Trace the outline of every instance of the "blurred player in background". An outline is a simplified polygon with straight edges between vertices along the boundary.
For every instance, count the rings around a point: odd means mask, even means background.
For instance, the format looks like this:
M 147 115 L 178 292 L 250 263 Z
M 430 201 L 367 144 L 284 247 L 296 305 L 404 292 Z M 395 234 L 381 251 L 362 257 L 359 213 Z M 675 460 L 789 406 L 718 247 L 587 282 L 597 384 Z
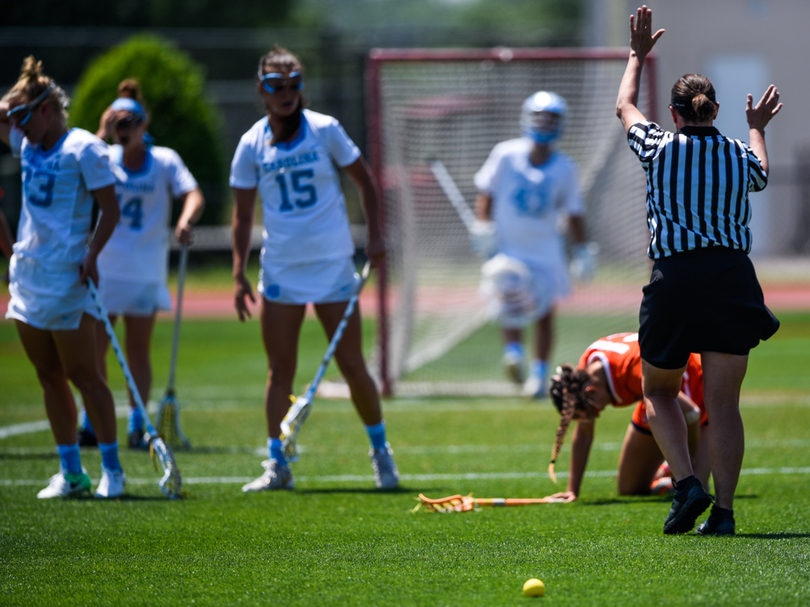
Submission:
M 125 348 L 128 363 L 143 402 L 148 404 L 152 380 L 150 349 L 157 311 L 171 309 L 171 299 L 167 284 L 169 245 L 169 223 L 174 197 L 183 200 L 183 208 L 175 230 L 176 237 L 183 244 L 190 245 L 193 227 L 203 212 L 204 198 L 197 183 L 177 153 L 166 147 L 153 146 L 147 131 L 149 118 L 143 103 L 140 85 L 136 80 L 126 79 L 118 85 L 118 97 L 102 116 L 97 136 L 102 139 L 112 138 L 115 144 L 109 148 L 110 163 L 116 179 L 116 191 L 121 207 L 121 218 L 112 236 L 98 259 L 101 281 L 100 290 L 103 303 L 113 322 L 122 315 L 125 329 Z M 128 423 L 128 444 L 130 448 L 145 448 L 144 423 L 141 412 L 130 393 L 130 409 Z M 109 345 L 109 338 L 100 320 L 97 332 L 99 367 L 106 378 L 106 352 Z M 83 415 L 79 436 L 81 446 L 95 446 L 96 439 L 92 426 Z
M 503 142 L 495 146 L 485 163 L 475 176 L 475 184 L 479 191 L 476 206 L 478 222 L 475 232 L 485 235 L 494 229 L 497 255 L 483 266 L 484 292 L 498 304 L 504 344 L 503 361 L 509 377 L 518 384 L 524 381 L 523 327 L 534 322 L 536 331 L 529 376 L 524 385 L 524 395 L 537 398 L 545 396 L 548 364 L 553 342 L 553 313 L 555 304 L 570 291 L 564 240 L 557 230 L 558 213 L 566 212 L 574 248 L 576 278 L 588 279 L 594 270 L 593 248 L 586 244 L 583 215 L 585 210 L 574 160 L 554 148 L 561 135 L 567 108 L 565 100 L 555 93 L 542 91 L 529 96 L 521 108 L 521 126 L 524 137 Z M 484 257 L 494 251 L 478 251 Z
M 102 477 L 95 497 L 117 497 L 124 493 L 125 477 L 119 461 L 113 397 L 96 364 L 96 312 L 87 288 L 88 279 L 98 282 L 97 257 L 115 228 L 120 212 L 114 189 L 115 178 L 110 168 L 106 146 L 96 136 L 81 129 L 66 128 L 67 95 L 52 79 L 42 73 L 41 63 L 29 56 L 23 63 L 21 76 L 0 104 L 0 138 L 22 162 L 23 196 L 18 235 L 10 265 L 10 300 L 5 318 L 14 319 L 23 347 L 36 370 L 60 459 L 60 470 L 37 496 L 41 498 L 65 497 L 89 491 L 92 482 L 81 464 L 76 428 L 78 411 L 68 380 L 80 391 L 88 415 L 97 429 L 102 461 Z M 101 215 L 88 247 L 94 199 L 99 204 Z
M 572 440 L 572 449 L 567 490 L 550 496 L 568 503 L 579 498 L 581 485 L 594 436 L 596 419 L 607 406 L 622 407 L 636 406 L 625 436 L 619 460 L 617 487 L 618 495 L 642 495 L 665 492 L 671 485 L 671 479 L 658 472 L 664 462 L 664 458 L 649 428 L 642 390 L 642 365 L 637 333 L 621 333 L 599 339 L 588 347 L 580 359 L 577 369 L 565 364 L 551 380 L 550 397 L 562 416 L 552 455 L 552 467 L 558 457 L 568 425 L 573 420 L 577 421 Z M 708 487 L 709 468 L 706 436 L 702 429 L 708 422 L 703 405 L 702 369 L 699 355 L 693 354 L 689 359 L 677 399 L 688 430 L 689 450 L 696 473 L 704 486 Z
M 779 322 L 767 308 L 749 254 L 751 247 L 749 191 L 760 191 L 766 187 L 769 167 L 763 129 L 781 108 L 778 91 L 772 84 L 755 107 L 752 95 L 747 95 L 746 114 L 751 145 L 721 135 L 713 125 L 719 109 L 713 85 L 704 75 L 686 74 L 672 87 L 670 111 L 677 133 L 668 132 L 644 117 L 637 107 L 641 75 L 645 59 L 665 30 L 652 30 L 652 11 L 643 5 L 630 19 L 631 51 L 618 94 L 616 111 L 627 133 L 629 144 L 647 174 L 647 216 L 651 235 L 648 256 L 654 260 L 650 283 L 643 288 L 639 333 L 645 399 L 651 429 L 677 480 L 673 505 L 663 527 L 666 534 L 690 532 L 698 516 L 712 503 L 692 468 L 687 445 L 687 433 L 677 397 L 691 352 L 701 353 L 706 409 L 709 416 L 708 440 L 716 500 L 709 519 L 696 528 L 698 534 L 735 534 L 733 499 L 744 455 L 744 431 L 739 409 L 740 388 L 746 372 L 749 350 L 778 331 Z
M 345 170 L 359 190 L 368 225 L 367 255 L 375 266 L 386 254 L 380 231 L 377 192 L 368 167 L 357 148 L 335 118 L 304 109 L 303 68 L 297 56 L 277 46 L 259 61 L 257 89 L 267 113 L 241 138 L 232 163 L 230 181 L 235 198 L 233 265 L 235 284 L 235 304 L 240 320 L 249 315 L 246 298 L 256 302 L 246 272 L 257 189 L 261 197 L 264 222 L 263 244 L 258 287 L 263 341 L 267 354 L 269 371 L 265 398 L 269 459 L 264 462 L 265 474 L 243 487 L 243 492 L 293 488 L 293 476 L 281 450 L 280 423 L 289 409 L 297 361 L 298 340 L 307 302 L 311 302 L 330 340 L 359 281 L 353 262 L 354 247 L 340 184 L 333 163 Z M 363 359 L 360 313 L 356 307 L 334 356 L 351 392 L 351 398 L 367 430 L 371 444 L 370 454 L 377 487 L 389 489 L 398 486 L 399 475 L 387 440 L 378 391 Z

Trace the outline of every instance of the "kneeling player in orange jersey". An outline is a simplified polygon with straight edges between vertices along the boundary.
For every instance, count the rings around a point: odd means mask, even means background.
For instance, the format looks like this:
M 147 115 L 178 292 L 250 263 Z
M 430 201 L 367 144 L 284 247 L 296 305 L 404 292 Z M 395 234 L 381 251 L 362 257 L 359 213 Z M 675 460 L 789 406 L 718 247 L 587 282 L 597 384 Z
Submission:
M 661 492 L 666 488 L 666 478 L 659 481 L 665 460 L 650 430 L 642 397 L 641 359 L 637 333 L 621 333 L 599 339 L 589 346 L 581 358 L 577 369 L 564 364 L 552 379 L 550 393 L 552 401 L 561 413 L 561 417 L 549 470 L 553 478 L 553 467 L 561 448 L 567 428 L 572 420 L 577 421 L 572 440 L 572 450 L 567 490 L 548 497 L 564 502 L 572 502 L 578 498 L 593 439 L 596 419 L 607 405 L 618 407 L 636 406 L 624 439 L 619 460 L 617 487 L 619 495 L 644 495 Z M 693 353 L 688 362 L 678 399 L 687 422 L 689 447 L 695 473 L 704 486 L 708 487 L 709 468 L 707 444 L 700 428 L 708 422 L 703 403 L 702 369 L 699 355 Z

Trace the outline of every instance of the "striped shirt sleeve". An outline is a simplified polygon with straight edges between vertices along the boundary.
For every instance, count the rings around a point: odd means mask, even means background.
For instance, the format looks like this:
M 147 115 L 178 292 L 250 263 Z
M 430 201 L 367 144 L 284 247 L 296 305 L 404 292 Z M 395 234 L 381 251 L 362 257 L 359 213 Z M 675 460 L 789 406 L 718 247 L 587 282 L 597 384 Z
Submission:
M 762 190 L 767 186 L 768 177 L 763 168 L 760 160 L 749 146 L 745 145 L 745 150 L 747 154 L 748 164 L 748 181 L 749 191 L 757 192 Z
M 653 122 L 644 121 L 636 124 L 631 127 L 627 134 L 629 146 L 638 157 L 643 164 L 649 163 L 655 155 L 658 149 L 665 132 L 660 126 Z

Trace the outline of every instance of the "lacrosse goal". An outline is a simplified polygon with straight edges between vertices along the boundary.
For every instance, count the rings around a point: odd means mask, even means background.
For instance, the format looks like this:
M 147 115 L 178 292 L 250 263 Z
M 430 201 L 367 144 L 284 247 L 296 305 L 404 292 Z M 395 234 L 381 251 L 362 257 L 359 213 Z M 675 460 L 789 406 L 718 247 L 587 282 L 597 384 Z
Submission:
M 471 207 L 476 195 L 473 177 L 497 142 L 520 136 L 519 118 L 522 101 L 537 90 L 555 91 L 566 99 L 569 107 L 560 148 L 576 160 L 587 207 L 586 222 L 590 239 L 600 245 L 599 270 L 593 283 L 575 286 L 573 295 L 557 308 L 557 338 L 553 362 L 575 361 L 588 344 L 604 334 L 637 329 L 638 306 L 649 269 L 645 251 L 648 238 L 645 217 L 645 178 L 637 160 L 628 147 L 623 129 L 615 114 L 616 94 L 627 60 L 627 51 L 568 49 L 498 49 L 484 50 L 376 50 L 371 53 L 367 71 L 370 156 L 383 198 L 384 226 L 388 252 L 380 280 L 380 331 L 373 359 L 385 394 L 512 394 L 517 389 L 504 381 L 500 364 L 501 348 L 498 327 L 488 320 L 479 292 L 481 262 L 470 249 L 466 228 L 429 169 L 432 160 L 441 160 Z M 655 68 L 649 57 L 639 107 L 648 117 L 652 117 Z

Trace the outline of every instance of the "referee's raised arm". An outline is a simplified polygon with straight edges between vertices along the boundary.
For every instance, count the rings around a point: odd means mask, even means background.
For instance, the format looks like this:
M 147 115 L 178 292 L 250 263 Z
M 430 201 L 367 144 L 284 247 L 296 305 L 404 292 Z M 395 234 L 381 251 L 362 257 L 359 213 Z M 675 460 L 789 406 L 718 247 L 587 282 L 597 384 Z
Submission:
M 665 30 L 661 29 L 652 34 L 652 11 L 645 5 L 638 9 L 636 16 L 630 15 L 630 42 L 631 50 L 626 70 L 621 82 L 617 101 L 616 112 L 624 127 L 626 132 L 636 123 L 647 120 L 637 107 L 642 69 L 645 59 Z

